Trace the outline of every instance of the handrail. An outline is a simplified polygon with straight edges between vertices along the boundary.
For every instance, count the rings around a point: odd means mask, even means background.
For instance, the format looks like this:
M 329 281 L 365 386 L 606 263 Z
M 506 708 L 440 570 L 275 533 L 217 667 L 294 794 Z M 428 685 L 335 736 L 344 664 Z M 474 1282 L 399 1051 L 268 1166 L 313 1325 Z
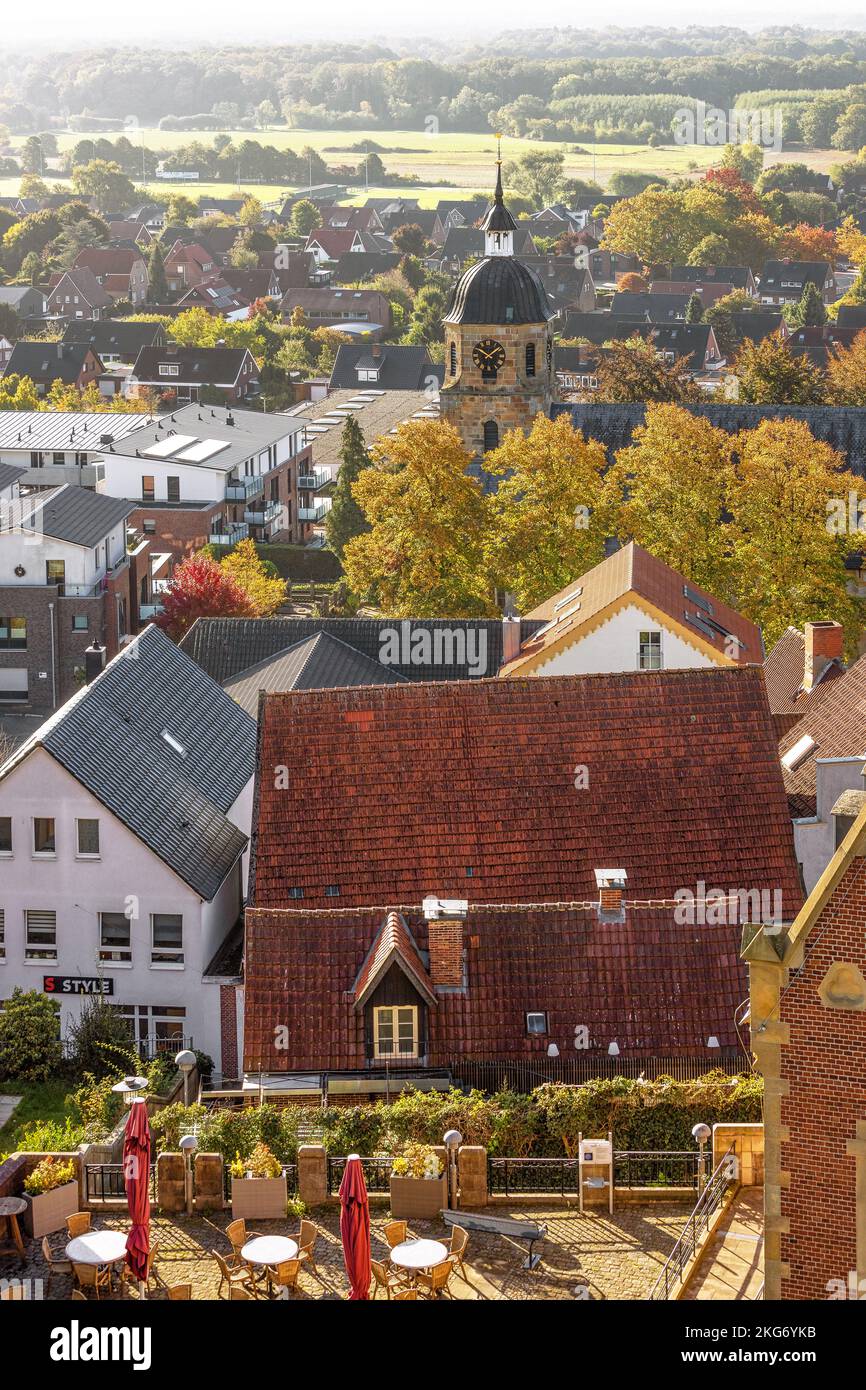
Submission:
M 708 1232 L 710 1223 L 726 1196 L 731 1183 L 736 1180 L 736 1156 L 734 1142 L 724 1155 L 710 1177 L 648 1296 L 648 1301 L 669 1300 L 672 1283 L 682 1283 L 684 1269 L 698 1252 L 700 1228 Z

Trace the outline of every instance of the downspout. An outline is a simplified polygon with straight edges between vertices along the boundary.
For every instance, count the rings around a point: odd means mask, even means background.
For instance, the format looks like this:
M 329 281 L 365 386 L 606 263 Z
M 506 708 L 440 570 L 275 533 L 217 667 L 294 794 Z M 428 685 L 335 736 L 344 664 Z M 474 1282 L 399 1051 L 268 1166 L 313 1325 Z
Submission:
M 51 601 L 48 606 L 49 612 L 51 667 L 52 695 L 52 709 L 56 709 L 57 702 L 56 691 L 56 669 L 55 646 L 55 605 Z

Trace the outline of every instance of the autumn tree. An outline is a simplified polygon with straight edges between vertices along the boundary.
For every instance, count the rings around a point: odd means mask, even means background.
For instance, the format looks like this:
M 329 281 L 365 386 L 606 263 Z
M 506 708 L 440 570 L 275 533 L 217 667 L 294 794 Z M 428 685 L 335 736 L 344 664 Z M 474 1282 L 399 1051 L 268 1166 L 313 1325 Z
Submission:
M 236 582 L 248 599 L 253 616 L 264 617 L 274 614 L 286 602 L 288 595 L 286 583 L 280 577 L 272 563 L 264 560 L 259 556 L 255 543 L 249 538 L 238 542 L 230 552 L 221 559 L 220 568 Z
M 703 394 L 689 377 L 687 360 L 681 357 L 667 363 L 651 345 L 638 335 L 624 342 L 612 342 L 606 346 L 598 368 L 598 390 L 593 392 L 593 400 L 605 402 L 644 402 L 653 401 L 686 402 L 703 400 Z
M 392 233 L 392 241 L 395 248 L 403 254 L 421 257 L 429 253 L 431 244 L 420 226 L 416 222 L 398 226 Z
M 732 571 L 739 609 L 760 626 L 769 648 L 790 625 L 802 628 L 807 621 L 832 617 L 843 624 L 852 643 L 859 636 L 863 618 L 864 602 L 849 593 L 845 558 L 852 545 L 852 538 L 831 522 L 851 493 L 858 498 L 863 483 L 845 468 L 844 459 L 827 444 L 816 439 L 803 421 L 766 419 L 754 429 L 741 432 L 734 441 L 738 461 L 729 486 L 727 500 Z
M 484 543 L 485 560 L 495 586 L 515 594 L 520 611 L 527 611 L 604 559 L 604 542 L 611 529 L 603 480 L 606 464 L 605 448 L 597 441 L 585 441 L 581 431 L 573 429 L 570 417 L 565 412 L 553 420 L 538 414 L 527 437 L 519 429 L 508 432 L 499 447 L 485 456 L 485 470 L 500 481 L 489 503 L 490 519 Z
M 745 404 L 811 405 L 824 403 L 827 395 L 825 383 L 821 373 L 806 356 L 794 356 L 783 341 L 774 334 L 758 342 L 744 341 L 736 357 L 733 368 L 739 383 L 739 397 Z
M 636 272 L 626 272 L 617 283 L 617 290 L 621 292 L 630 293 L 649 293 L 649 284 L 646 278 L 642 275 Z
M 200 552 L 181 562 L 175 569 L 162 596 L 162 611 L 155 621 L 177 642 L 199 617 L 254 617 L 253 606 L 248 596 L 235 577 L 206 553 Z
M 129 207 L 135 201 L 135 186 L 116 162 L 98 159 L 94 159 L 84 166 L 74 168 L 72 174 L 72 183 L 77 193 L 91 197 L 99 210 Z
M 829 399 L 834 405 L 866 407 L 866 331 L 857 334 L 849 347 L 837 346 L 829 357 L 826 368 Z
M 343 426 L 339 454 L 340 464 L 332 499 L 332 505 L 325 518 L 325 529 L 328 545 L 341 558 L 346 545 L 353 538 L 369 530 L 369 524 L 353 493 L 353 488 L 363 470 L 370 465 L 370 457 L 359 422 L 355 416 L 348 415 Z
M 610 494 L 609 507 L 616 515 L 616 531 L 622 540 L 633 540 L 697 584 L 723 597 L 728 587 L 727 539 L 721 522 L 732 463 L 732 441 L 729 434 L 685 408 L 672 404 L 649 404 L 644 423 L 633 431 L 631 446 L 619 450 L 605 482 Z
M 369 531 L 348 541 L 342 559 L 348 584 L 357 595 L 371 594 L 384 612 L 395 617 L 461 617 L 482 616 L 496 612 L 485 577 L 482 545 L 488 510 L 480 483 L 467 472 L 471 460 L 453 426 L 439 420 L 411 420 L 373 446 L 371 467 L 364 468 L 353 487 L 353 494 L 371 527 Z

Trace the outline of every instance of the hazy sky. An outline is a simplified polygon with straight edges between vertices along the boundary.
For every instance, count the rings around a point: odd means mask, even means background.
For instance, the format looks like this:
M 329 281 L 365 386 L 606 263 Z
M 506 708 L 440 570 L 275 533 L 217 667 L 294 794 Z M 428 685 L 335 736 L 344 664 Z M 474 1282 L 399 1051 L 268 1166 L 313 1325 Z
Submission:
M 293 40 L 373 38 L 386 42 L 390 35 L 422 33 L 476 38 L 490 32 L 474 8 L 468 21 L 466 0 L 438 0 L 428 8 L 407 6 L 404 0 L 377 0 L 365 29 L 356 0 L 333 0 L 319 12 L 327 14 L 327 22 L 316 22 L 306 4 L 279 4 L 277 0 L 245 0 L 241 7 L 226 0 L 192 0 L 180 5 L 174 0 L 147 0 L 145 5 L 102 4 L 89 12 L 64 0 L 41 0 L 37 6 L 6 5 L 3 23 L 4 45 L 100 47 L 120 42 L 154 42 L 161 45 L 189 41 L 289 42 Z M 726 24 L 756 29 L 766 25 L 799 23 L 827 28 L 866 28 L 862 5 L 842 3 L 820 13 L 806 0 L 730 0 L 723 10 L 701 15 L 687 0 L 659 0 L 651 7 L 636 0 L 622 0 L 614 15 L 617 26 L 653 25 Z M 604 24 L 604 17 L 576 7 L 533 11 L 524 0 L 500 0 L 486 10 L 500 28 L 518 28 L 533 24 L 539 26 Z

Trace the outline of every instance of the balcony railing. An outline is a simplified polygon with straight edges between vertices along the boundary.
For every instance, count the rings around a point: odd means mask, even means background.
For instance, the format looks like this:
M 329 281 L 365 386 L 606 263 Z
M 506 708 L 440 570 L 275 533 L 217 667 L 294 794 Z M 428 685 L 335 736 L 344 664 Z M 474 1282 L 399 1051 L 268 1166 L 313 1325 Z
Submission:
M 232 546 L 241 540 L 249 538 L 249 524 L 233 522 L 225 525 L 220 529 L 212 531 L 209 536 L 210 544 Z
M 225 496 L 227 501 L 246 501 L 253 497 L 261 495 L 264 490 L 264 480 L 262 476 L 240 478 L 227 480 Z
M 244 522 L 254 526 L 262 526 L 281 517 L 282 509 L 280 502 L 270 502 L 261 508 L 251 508 L 244 511 Z
M 313 470 L 315 471 L 299 474 L 298 479 L 298 489 L 317 492 L 332 482 L 331 475 L 323 470 Z
M 325 516 L 330 509 L 328 505 L 322 503 L 312 507 L 298 507 L 298 519 L 303 522 L 309 522 L 316 523 L 322 521 Z

